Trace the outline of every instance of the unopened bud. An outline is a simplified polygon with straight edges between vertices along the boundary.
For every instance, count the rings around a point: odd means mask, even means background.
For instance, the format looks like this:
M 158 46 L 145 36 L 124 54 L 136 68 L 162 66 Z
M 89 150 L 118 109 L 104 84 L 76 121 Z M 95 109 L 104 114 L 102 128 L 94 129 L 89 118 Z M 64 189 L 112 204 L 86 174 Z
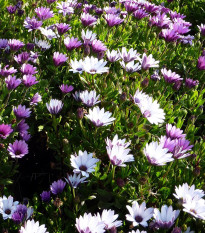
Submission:
M 127 96 L 128 95 L 124 92 L 123 92 L 120 97 L 121 100 L 124 101 L 126 100 Z
M 181 233 L 182 232 L 181 229 L 182 228 L 176 227 L 172 230 L 172 233 Z
M 146 177 L 141 177 L 139 181 L 140 184 L 146 184 L 147 180 Z
M 6 148 L 5 147 L 3 143 L 0 143 L 0 149 Z
M 146 78 L 141 82 L 142 87 L 147 87 L 149 84 L 149 80 L 150 79 Z
M 83 119 L 84 115 L 84 109 L 82 108 L 78 108 L 77 111 L 77 115 L 79 119 Z
M 200 174 L 200 167 L 198 166 L 196 166 L 194 170 L 194 174 L 195 176 L 199 176 Z
M 89 56 L 90 52 L 90 46 L 87 44 L 85 44 L 84 47 L 84 54 L 85 56 Z
M 169 199 L 168 198 L 167 203 L 169 206 L 173 204 L 172 199 Z
M 12 119 L 11 124 L 15 124 L 16 123 L 16 119 Z

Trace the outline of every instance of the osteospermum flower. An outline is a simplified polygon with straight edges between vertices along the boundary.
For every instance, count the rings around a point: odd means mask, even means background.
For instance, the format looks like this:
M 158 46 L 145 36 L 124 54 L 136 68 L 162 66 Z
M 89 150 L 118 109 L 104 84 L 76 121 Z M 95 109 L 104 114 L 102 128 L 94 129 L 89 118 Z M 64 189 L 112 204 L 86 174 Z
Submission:
M 45 20 L 53 17 L 54 16 L 53 11 L 50 10 L 50 8 L 43 7 L 39 7 L 35 9 L 35 13 L 36 13 L 40 20 Z
M 46 50 L 50 48 L 51 46 L 47 41 L 43 40 L 39 40 L 39 42 L 35 37 L 35 44 L 40 48 L 43 50 Z
M 107 47 L 99 40 L 96 39 L 92 41 L 92 49 L 94 53 L 96 53 L 105 52 L 107 49 Z
M 149 163 L 153 165 L 160 166 L 166 165 L 167 162 L 170 162 L 174 160 L 174 158 L 172 158 L 172 154 L 170 153 L 168 153 L 168 149 L 167 148 L 163 148 L 163 145 L 158 143 L 159 142 L 150 142 L 152 143 L 147 143 L 143 151 L 148 160 Z
M 30 116 L 31 113 L 30 108 L 26 108 L 26 106 L 18 105 L 18 107 L 14 107 L 13 109 L 15 116 L 19 119 L 31 117 Z
M 83 177 L 84 176 L 89 177 L 89 173 L 93 173 L 91 172 L 95 171 L 96 164 L 99 160 L 100 159 L 93 158 L 93 153 L 89 153 L 88 155 L 87 151 L 82 152 L 81 149 L 78 154 L 73 155 L 72 154 L 70 159 L 71 163 L 71 166 L 74 167 L 74 171 L 73 172 L 78 174 L 81 173 Z
M 30 75 L 24 75 L 23 78 L 23 82 L 22 80 L 23 84 L 27 87 L 30 87 L 38 83 L 38 81 L 37 81 L 35 76 L 28 74 Z
M 13 132 L 13 128 L 12 130 L 11 125 L 3 124 L 1 124 L 0 127 L 0 138 L 5 139 Z
M 10 154 L 12 158 L 21 158 L 25 156 L 27 153 L 28 155 L 28 145 L 25 141 L 21 140 L 17 141 L 19 140 L 15 140 L 15 141 L 12 145 L 10 142 L 8 148 L 9 154 Z
M 103 107 L 101 110 L 98 106 L 96 107 L 94 107 L 93 110 L 89 109 L 89 114 L 86 115 L 87 118 L 90 119 L 93 124 L 98 127 L 101 126 L 105 126 L 111 124 L 112 124 L 112 122 L 116 119 L 110 116 L 113 114 L 107 111 L 106 113 Z
M 1 213 L 4 220 L 5 220 L 9 218 L 10 220 L 12 217 L 12 215 L 15 211 L 19 202 L 17 201 L 15 201 L 14 203 L 12 195 L 11 197 L 10 195 L 8 198 L 5 196 L 2 197 L 4 198 L 0 198 L 0 215 Z
M 73 38 L 71 38 L 67 37 L 64 39 L 64 43 L 65 45 L 67 50 L 70 51 L 74 49 L 79 48 L 82 44 L 82 42 L 78 40 L 78 38 L 71 37 Z
M 154 210 L 154 214 L 153 216 L 155 220 L 154 223 L 155 228 L 163 228 L 168 229 L 172 227 L 174 223 L 174 222 L 179 215 L 180 211 L 181 210 L 173 210 L 173 207 L 171 206 L 163 205 L 161 208 L 161 213 L 156 207 Z
M 16 79 L 16 76 L 13 76 L 9 75 L 5 80 L 6 86 L 8 89 L 9 90 L 13 90 L 21 84 L 21 79 Z
M 28 219 L 33 213 L 33 208 L 29 207 L 28 209 L 26 205 L 21 204 L 19 205 L 18 205 L 15 211 L 12 215 L 12 220 L 17 224 L 21 224 L 19 223 L 23 222 L 24 219 Z
M 180 35 L 173 29 L 162 29 L 161 33 L 159 34 L 160 36 L 161 37 L 165 39 L 165 41 L 169 42 L 173 42 L 177 41 L 180 37 Z
M 133 11 L 133 16 L 137 19 L 139 20 L 148 16 L 150 14 L 146 13 L 143 9 L 140 9 L 136 10 L 134 13 Z
M 62 13 L 63 15 L 64 16 L 69 15 L 74 13 L 74 9 L 73 8 L 68 1 L 66 2 L 57 3 L 57 7 L 55 8 L 59 9 L 58 13 Z
M 97 22 L 97 18 L 93 16 L 88 13 L 83 13 L 81 16 L 81 21 L 84 27 L 85 25 L 85 27 L 88 26 L 92 26 L 96 24 Z
M 101 220 L 105 225 L 105 229 L 108 230 L 114 228 L 116 228 L 122 225 L 122 221 L 121 220 L 117 220 L 117 219 L 119 215 L 114 213 L 114 211 L 110 209 L 108 210 L 104 209 L 100 217 L 99 212 L 98 215 L 99 219 L 101 219 Z
M 176 159 L 181 159 L 187 157 L 191 155 L 191 154 L 186 152 L 190 151 L 193 146 L 194 145 L 190 145 L 190 141 L 185 139 L 186 138 L 179 138 L 181 139 L 176 139 L 175 142 L 175 147 L 173 151 L 173 157 Z
M 14 39 L 10 39 L 8 42 L 9 48 L 14 51 L 17 51 L 22 48 L 25 44 L 19 40 Z
M 132 222 L 134 227 L 140 225 L 144 226 L 142 227 L 147 227 L 148 225 L 147 221 L 151 218 L 152 218 L 153 214 L 153 208 L 146 208 L 146 204 L 144 201 L 140 206 L 137 201 L 135 201 L 132 203 L 132 207 L 128 206 L 128 205 L 126 206 L 129 212 L 130 213 L 126 215 L 126 218 L 127 220 Z
M 71 187 L 76 188 L 77 188 L 80 183 L 88 182 L 85 180 L 88 178 L 84 177 L 81 177 L 81 174 L 74 174 L 72 175 L 67 175 L 67 178 L 65 178 L 66 181 Z
M 148 57 L 145 53 L 143 53 L 142 58 L 137 59 L 140 61 L 142 69 L 147 70 L 150 68 L 154 68 L 159 67 L 159 61 L 156 61 L 153 57 L 151 53 Z
M 135 64 L 134 61 L 129 62 L 125 64 L 124 61 L 121 61 L 120 63 L 123 68 L 129 73 L 133 73 L 139 71 L 141 69 L 141 65 L 138 63 Z
M 170 71 L 172 70 L 168 70 L 165 68 L 160 70 L 162 71 L 161 72 L 166 82 L 171 83 L 177 83 L 175 82 L 180 81 L 184 79 L 180 78 L 180 75 L 176 74 L 177 73 Z
M 30 101 L 30 105 L 36 105 L 40 102 L 42 101 L 42 97 L 38 92 L 34 95 L 33 96 Z
M 70 65 L 72 69 L 69 69 L 69 71 L 72 71 L 74 73 L 80 73 L 81 74 L 84 70 L 83 62 L 81 58 L 78 62 L 75 58 L 75 60 L 71 60 L 70 63 Z
M 105 18 L 109 27 L 111 27 L 121 24 L 124 20 L 119 17 L 119 16 L 112 14 L 107 14 L 106 13 Z
M 12 67 L 8 69 L 6 68 L 10 65 L 6 65 L 2 70 L 0 65 L 0 75 L 1 75 L 5 77 L 9 77 L 8 76 L 13 74 L 17 72 L 16 68 L 15 70 L 14 67 Z
M 66 182 L 64 182 L 64 181 L 60 179 L 61 180 L 55 181 L 50 185 L 50 189 L 52 193 L 56 195 L 60 193 L 62 193 L 63 189 L 65 188 Z
M 24 21 L 24 22 L 23 26 L 28 29 L 28 32 L 38 29 L 40 29 L 40 28 L 42 25 L 42 21 L 38 21 L 35 17 L 29 18 L 31 17 L 27 17 Z
M 132 48 L 128 51 L 127 50 L 124 46 L 122 49 L 122 51 L 118 50 L 119 52 L 119 54 L 122 60 L 127 63 L 133 61 L 133 60 L 137 60 L 139 57 L 139 53 L 137 53 L 137 51 Z
M 197 28 L 198 27 L 200 31 L 202 36 L 205 36 L 205 24 L 201 24 L 199 27 L 197 24 Z
M 128 233 L 147 233 L 147 231 L 143 231 L 137 230 L 136 231 L 132 230 L 132 231 Z
M 200 56 L 198 60 L 198 62 L 197 66 L 199 70 L 205 70 L 205 56 Z
M 4 49 L 7 48 L 8 44 L 8 40 L 6 39 L 0 39 L 0 49 Z
M 51 195 L 50 191 L 44 191 L 39 195 L 41 196 L 41 200 L 44 202 L 49 202 L 51 200 L 51 196 L 49 195 Z
M 23 64 L 21 67 L 20 71 L 24 74 L 28 75 L 32 75 L 37 73 L 38 72 L 36 67 L 32 66 L 34 65 L 27 64 Z
M 23 52 L 19 54 L 15 56 L 14 55 L 14 59 L 18 64 L 22 64 L 29 60 L 30 54 L 27 52 Z
M 183 134 L 183 130 L 181 130 L 178 128 L 175 127 L 177 126 L 173 126 L 170 124 L 166 124 L 166 133 L 167 137 L 171 138 L 172 140 L 174 139 L 185 138 L 186 134 Z
M 60 87 L 60 91 L 61 89 L 62 93 L 66 94 L 72 91 L 74 88 L 72 85 L 68 86 L 67 84 L 62 84 Z
M 109 68 L 104 66 L 108 63 L 105 61 L 102 60 L 104 59 L 98 60 L 97 58 L 91 57 L 86 57 L 83 62 L 83 68 L 85 72 L 92 74 L 101 74 L 107 72 L 108 72 Z
M 100 96 L 99 94 L 97 97 L 96 91 L 92 91 L 88 92 L 86 89 L 86 91 L 80 92 L 80 96 L 79 96 L 82 102 L 88 107 L 94 106 L 95 105 L 99 103 L 100 101 L 98 100 Z
M 63 104 L 61 100 L 53 99 L 51 99 L 49 103 L 46 103 L 46 106 L 48 110 L 51 114 L 55 114 L 54 115 L 59 113 L 62 109 L 63 108 Z
M 82 34 L 81 35 L 84 42 L 84 44 L 91 44 L 93 40 L 94 41 L 96 38 L 96 34 L 89 30 L 83 31 L 85 30 L 82 30 Z
M 47 227 L 46 229 L 45 224 L 41 225 L 40 226 L 38 221 L 36 222 L 32 219 L 33 220 L 29 220 L 25 222 L 24 226 L 21 226 L 21 228 L 19 232 L 20 233 L 48 233 L 47 231 Z
M 53 57 L 53 61 L 55 66 L 59 66 L 63 64 L 68 58 L 67 59 L 66 55 L 63 54 L 58 52 L 54 52 Z
M 60 24 L 56 24 L 56 28 L 57 28 L 59 36 L 60 35 L 62 35 L 66 32 L 71 29 L 71 26 L 69 24 L 61 23 Z
M 43 28 L 41 26 L 40 30 L 42 35 L 43 35 L 49 40 L 53 40 L 51 39 L 57 38 L 60 36 L 51 29 L 53 28 L 47 28 L 49 27 Z
M 193 88 L 199 84 L 199 81 L 198 80 L 194 80 L 190 78 L 186 78 L 185 82 L 185 86 L 190 89 Z
M 118 51 L 112 50 L 113 51 L 107 50 L 106 55 L 107 53 L 107 57 L 110 62 L 114 62 L 120 59 L 120 55 L 119 55 Z

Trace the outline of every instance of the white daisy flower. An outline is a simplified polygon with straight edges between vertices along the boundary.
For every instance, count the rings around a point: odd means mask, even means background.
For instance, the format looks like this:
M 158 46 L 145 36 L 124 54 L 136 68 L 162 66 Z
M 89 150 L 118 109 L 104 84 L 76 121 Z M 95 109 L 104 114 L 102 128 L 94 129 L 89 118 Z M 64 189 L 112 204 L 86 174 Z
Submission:
M 126 148 L 131 144 L 128 142 L 126 142 L 126 139 L 118 139 L 118 135 L 115 135 L 113 139 L 114 140 L 111 140 L 108 138 L 105 140 L 108 148 L 109 147 L 111 148 L 116 145 L 118 146 L 122 146 L 122 147 Z
M 140 61 L 142 69 L 147 70 L 150 68 L 155 68 L 159 67 L 159 61 L 157 61 L 154 59 L 152 54 L 151 53 L 148 57 L 145 53 L 143 53 L 142 58 L 137 59 Z
M 105 61 L 102 60 L 104 59 L 98 60 L 97 58 L 91 57 L 86 57 L 83 62 L 84 71 L 91 74 L 100 74 L 105 73 L 109 71 L 109 68 L 104 66 L 108 63 Z
M 81 176 L 89 177 L 89 173 L 93 173 L 91 172 L 95 171 L 96 164 L 99 160 L 100 159 L 93 158 L 93 153 L 89 153 L 88 155 L 87 151 L 82 152 L 81 150 L 80 150 L 77 157 L 77 154 L 73 155 L 72 154 L 70 159 L 71 163 L 71 166 L 74 167 L 74 173 L 78 173 L 77 174 L 81 173 L 83 175 Z
M 14 203 L 12 195 L 11 197 L 10 195 L 8 198 L 5 196 L 2 197 L 4 198 L 0 198 L 0 213 L 1 213 L 4 220 L 9 219 L 7 218 L 11 219 L 13 214 L 16 210 L 17 206 L 19 202 L 17 201 L 15 201 Z
M 121 61 L 120 63 L 122 67 L 127 71 L 125 72 L 132 73 L 139 71 L 141 69 L 141 65 L 138 63 L 134 64 L 134 61 L 129 62 L 125 64 L 124 61 Z
M 118 51 L 112 50 L 113 51 L 107 50 L 106 55 L 107 53 L 107 57 L 110 62 L 114 62 L 120 59 L 120 55 L 119 55 Z
M 47 230 L 47 229 L 43 223 L 43 225 L 39 225 L 39 224 L 38 220 L 36 223 L 34 220 L 27 220 L 29 221 L 25 222 L 24 227 L 22 225 L 20 230 L 19 233 L 48 233 Z
M 138 105 L 138 107 L 140 107 L 145 99 L 148 98 L 149 98 L 149 96 L 141 91 L 140 92 L 138 88 L 137 90 L 132 98 L 133 98 L 134 103 Z
M 139 59 L 139 52 L 138 54 L 136 49 L 135 51 L 132 47 L 128 52 L 127 50 L 124 46 L 122 49 L 122 51 L 118 50 L 119 52 L 119 54 L 122 60 L 126 63 Z
M 72 71 L 74 73 L 80 73 L 81 74 L 84 70 L 83 62 L 81 58 L 78 62 L 75 58 L 75 60 L 71 60 L 70 63 L 70 65 L 72 69 L 69 69 L 69 71 Z
M 80 92 L 80 96 L 79 96 L 82 102 L 88 107 L 94 106 L 95 105 L 99 103 L 100 102 L 102 101 L 98 101 L 98 100 L 100 96 L 99 94 L 97 97 L 96 92 L 97 91 L 92 91 L 88 92 L 86 89 L 86 91 Z
M 158 166 L 161 166 L 166 165 L 167 162 L 170 162 L 174 160 L 173 156 L 172 158 L 172 153 L 168 153 L 168 149 L 167 148 L 163 148 L 163 144 L 159 144 L 158 142 L 150 142 L 152 143 L 147 143 L 143 151 L 148 160 L 150 164 Z
M 107 230 L 111 229 L 115 227 L 116 228 L 122 225 L 122 221 L 120 220 L 115 220 L 117 219 L 119 215 L 114 213 L 114 211 L 110 209 L 108 210 L 104 209 L 101 215 L 101 218 L 99 214 L 98 212 L 98 216 L 100 220 L 101 219 L 101 220 L 105 225 L 105 229 Z
M 94 40 L 96 39 L 96 34 L 89 30 L 85 31 L 83 29 L 81 35 L 83 40 L 85 44 L 89 44 Z
M 59 35 L 55 33 L 52 29 L 42 28 L 41 26 L 40 30 L 43 36 L 44 35 L 47 39 L 52 40 L 54 38 L 58 38 L 59 36 Z
M 105 126 L 111 124 L 112 124 L 115 119 L 115 118 L 110 116 L 113 114 L 107 111 L 106 113 L 103 107 L 101 110 L 98 106 L 96 107 L 95 107 L 91 110 L 90 108 L 89 110 L 89 114 L 86 115 L 87 118 L 90 119 L 93 124 L 98 127 L 101 126 Z
M 47 41 L 43 40 L 39 40 L 39 42 L 35 37 L 35 44 L 40 48 L 44 50 L 46 50 L 50 48 L 51 46 Z

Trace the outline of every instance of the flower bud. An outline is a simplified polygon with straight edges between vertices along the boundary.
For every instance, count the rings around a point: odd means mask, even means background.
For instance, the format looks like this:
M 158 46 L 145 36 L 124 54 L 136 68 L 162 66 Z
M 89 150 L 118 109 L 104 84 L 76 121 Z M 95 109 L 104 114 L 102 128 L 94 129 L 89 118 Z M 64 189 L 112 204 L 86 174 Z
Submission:
M 126 100 L 127 96 L 128 95 L 124 92 L 123 92 L 120 97 L 121 100 L 124 101 Z
M 168 199 L 167 202 L 168 206 L 172 205 L 173 204 L 172 199 Z
M 84 115 L 84 109 L 82 108 L 78 108 L 77 111 L 77 115 L 79 119 L 83 119 Z
M 149 84 L 149 80 L 150 79 L 146 78 L 141 82 L 142 87 L 147 87 Z
M 142 185 L 147 183 L 147 178 L 145 177 L 141 177 L 139 181 L 140 185 L 141 183 Z
M 84 54 L 85 56 L 89 56 L 90 52 L 90 46 L 87 44 L 85 44 L 84 47 Z
M 0 143 L 0 149 L 6 148 L 5 147 L 3 143 Z
M 194 174 L 195 176 L 199 176 L 200 174 L 200 167 L 198 166 L 196 166 L 194 170 Z
M 182 232 L 181 229 L 182 228 L 176 227 L 172 230 L 172 232 L 170 233 L 181 233 Z
M 63 203 L 60 198 L 56 197 L 56 198 L 53 203 L 55 207 L 56 206 L 58 208 L 62 206 L 63 204 Z
M 199 40 L 201 36 L 201 33 L 199 31 L 196 35 L 196 39 L 198 39 Z

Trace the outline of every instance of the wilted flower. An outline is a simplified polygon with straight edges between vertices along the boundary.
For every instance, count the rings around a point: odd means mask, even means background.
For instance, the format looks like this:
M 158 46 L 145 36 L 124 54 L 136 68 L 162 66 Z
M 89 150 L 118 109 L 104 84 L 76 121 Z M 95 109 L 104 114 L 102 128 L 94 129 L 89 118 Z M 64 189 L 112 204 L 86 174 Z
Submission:
M 9 75 L 5 80 L 6 85 L 8 89 L 9 90 L 13 90 L 20 85 L 21 81 L 21 79 L 16 79 L 16 76 L 13 76 Z
M 5 220 L 9 218 L 10 220 L 12 217 L 12 215 L 15 211 L 17 207 L 18 203 L 18 201 L 13 202 L 13 198 L 14 197 L 10 196 L 8 198 L 5 196 L 2 197 L 4 198 L 0 198 L 0 215 L 1 213 L 4 220 Z
M 52 100 L 51 98 L 50 103 L 46 103 L 46 106 L 48 110 L 51 114 L 55 114 L 54 115 L 59 113 L 62 109 L 63 108 L 63 104 L 61 100 L 53 99 Z
M 26 107 L 25 105 L 21 106 L 23 105 L 18 105 L 18 107 L 14 107 L 13 109 L 15 116 L 19 119 L 31 117 L 30 116 L 31 113 L 30 108 L 26 108 Z
M 80 183 L 88 182 L 85 180 L 88 178 L 84 177 L 81 177 L 81 172 L 80 174 L 76 175 L 78 174 L 68 175 L 67 173 L 67 178 L 65 178 L 65 179 L 70 186 L 74 188 L 77 188 Z
M 47 230 L 47 227 L 46 229 L 45 224 L 41 225 L 40 226 L 38 221 L 36 222 L 33 220 L 27 220 L 29 221 L 25 222 L 24 226 L 21 226 L 21 228 L 19 232 L 20 233 L 49 233 L 45 230 Z
M 13 132 L 13 128 L 12 130 L 11 125 L 3 124 L 1 124 L 0 127 L 0 138 L 5 139 Z
M 55 181 L 50 185 L 50 189 L 53 194 L 56 195 L 62 193 L 64 188 L 65 188 L 66 182 L 65 182 L 60 179 L 61 180 Z
M 40 19 L 41 20 L 45 20 L 53 17 L 54 16 L 53 11 L 50 10 L 50 8 L 43 7 L 39 7 L 35 9 L 35 12 Z
M 43 191 L 40 195 L 43 202 L 48 202 L 51 200 L 50 193 L 51 195 L 50 191 Z
M 68 58 L 67 59 L 66 55 L 63 54 L 58 52 L 54 52 L 53 57 L 54 64 L 55 66 L 59 66 L 63 64 Z
M 15 141 L 12 145 L 10 142 L 8 148 L 9 154 L 10 154 L 12 158 L 21 158 L 25 156 L 27 153 L 28 155 L 28 146 L 26 142 L 22 140 L 15 140 Z
M 87 90 L 79 93 L 81 94 L 79 96 L 81 100 L 87 107 L 91 107 L 95 105 L 101 101 L 98 101 L 98 100 L 100 96 L 99 94 L 97 97 L 96 91 L 92 91 L 88 92 Z

